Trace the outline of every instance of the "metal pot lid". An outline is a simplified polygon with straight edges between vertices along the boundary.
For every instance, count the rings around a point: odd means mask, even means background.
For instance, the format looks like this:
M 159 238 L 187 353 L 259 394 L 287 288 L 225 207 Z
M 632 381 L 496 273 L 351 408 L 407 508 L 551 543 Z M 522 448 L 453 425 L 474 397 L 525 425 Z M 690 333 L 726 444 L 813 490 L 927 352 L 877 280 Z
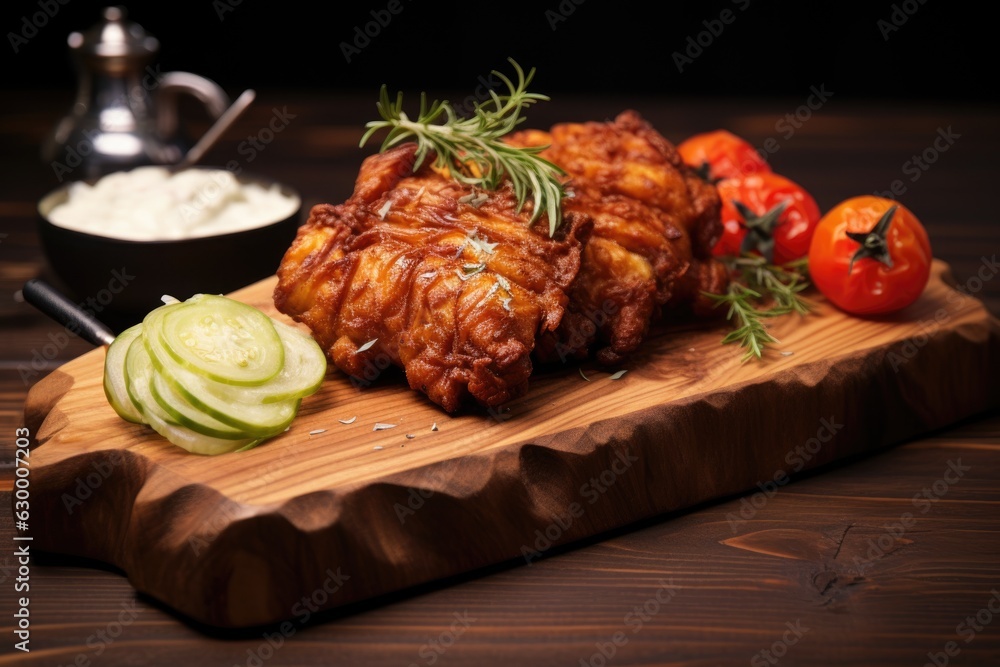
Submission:
M 72 52 L 82 55 L 103 58 L 113 58 L 142 59 L 151 57 L 159 51 L 159 41 L 143 29 L 139 24 L 126 20 L 126 8 L 119 6 L 110 6 L 101 11 L 103 20 L 84 32 L 72 32 L 67 39 Z

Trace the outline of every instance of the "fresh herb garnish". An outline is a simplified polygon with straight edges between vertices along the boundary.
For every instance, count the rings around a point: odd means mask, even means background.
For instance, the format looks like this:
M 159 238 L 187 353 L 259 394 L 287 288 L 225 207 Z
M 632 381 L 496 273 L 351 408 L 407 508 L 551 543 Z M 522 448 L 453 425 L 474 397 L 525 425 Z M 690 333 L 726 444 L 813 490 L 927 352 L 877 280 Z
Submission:
M 727 318 L 737 327 L 723 338 L 723 344 L 736 343 L 747 350 L 741 360 L 745 362 L 755 358 L 761 358 L 767 346 L 779 342 L 768 330 L 764 319 L 791 313 L 807 314 L 812 307 L 800 294 L 809 286 L 807 260 L 803 259 L 783 266 L 771 265 L 764 257 L 753 254 L 745 253 L 738 256 L 721 258 L 730 271 L 731 281 L 725 294 L 702 293 L 720 305 L 728 305 Z
M 517 147 L 506 144 L 500 139 L 526 119 L 520 113 L 534 102 L 550 99 L 545 95 L 527 92 L 527 87 L 536 72 L 533 68 L 526 74 L 514 60 L 509 59 L 517 74 L 516 84 L 500 72 L 493 73 L 508 86 L 509 94 L 502 95 L 490 90 L 490 99 L 477 103 L 470 117 L 460 117 L 449 102 L 436 100 L 428 105 L 426 94 L 422 93 L 419 113 L 416 120 L 411 120 L 402 108 L 402 92 L 398 93 L 395 103 L 390 100 L 386 86 L 382 86 L 377 108 L 382 120 L 369 122 L 359 145 L 364 146 L 373 134 L 382 129 L 390 129 L 380 148 L 383 152 L 405 141 L 416 141 L 417 148 L 414 172 L 420 167 L 430 151 L 435 154 L 434 167 L 448 169 L 453 178 L 463 183 L 489 190 L 496 190 L 505 178 L 510 179 L 521 210 L 530 195 L 533 202 L 531 225 L 545 212 L 548 216 L 550 235 L 554 235 L 562 221 L 561 202 L 566 193 L 560 178 L 564 171 L 538 154 L 548 146 Z

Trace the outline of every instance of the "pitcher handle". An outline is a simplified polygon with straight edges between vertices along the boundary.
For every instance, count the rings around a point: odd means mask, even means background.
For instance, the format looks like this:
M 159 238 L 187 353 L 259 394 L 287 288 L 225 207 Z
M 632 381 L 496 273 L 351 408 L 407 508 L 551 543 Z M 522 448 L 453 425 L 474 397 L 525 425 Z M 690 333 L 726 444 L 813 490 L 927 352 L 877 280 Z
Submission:
M 162 139 L 170 139 L 178 130 L 177 95 L 184 93 L 192 95 L 202 103 L 212 118 L 216 119 L 224 113 L 231 103 L 229 97 L 219 85 L 207 78 L 187 72 L 167 72 L 160 77 L 157 94 L 157 129 Z

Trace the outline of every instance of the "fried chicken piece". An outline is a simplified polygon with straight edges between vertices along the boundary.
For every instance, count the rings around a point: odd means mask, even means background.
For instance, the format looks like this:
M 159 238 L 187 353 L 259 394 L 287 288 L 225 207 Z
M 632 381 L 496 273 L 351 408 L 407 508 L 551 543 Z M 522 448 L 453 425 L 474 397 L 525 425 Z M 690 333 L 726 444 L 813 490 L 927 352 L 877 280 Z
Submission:
M 539 335 L 557 330 L 568 302 L 567 291 L 579 269 L 581 249 L 593 225 L 588 215 L 569 211 L 554 239 L 549 237 L 546 216 L 529 228 L 530 202 L 521 213 L 509 183 L 494 192 L 479 192 L 435 172 L 426 163 L 413 174 L 415 144 L 406 144 L 364 160 L 352 196 L 342 205 L 317 204 L 280 263 L 274 301 L 278 310 L 307 325 L 336 368 L 363 382 L 370 381 L 384 359 L 404 369 L 410 388 L 423 392 L 450 413 L 459 409 L 469 396 L 485 406 L 498 406 L 525 393 L 532 370 L 531 355 Z
M 528 130 L 512 134 L 506 141 L 517 146 L 549 146 L 540 154 L 567 172 L 567 186 L 573 195 L 564 200 L 563 211 L 588 215 L 594 219 L 594 229 L 583 254 L 581 270 L 570 291 L 571 306 L 558 331 L 541 341 L 536 354 L 541 361 L 587 357 L 597 345 L 596 360 L 605 365 L 619 364 L 640 346 L 652 323 L 668 312 L 686 307 L 699 316 L 712 312 L 712 304 L 700 291 L 722 291 L 728 281 L 724 266 L 711 258 L 711 250 L 721 233 L 719 193 L 683 163 L 674 146 L 634 111 L 624 111 L 612 122 L 567 123 L 555 125 L 550 131 Z

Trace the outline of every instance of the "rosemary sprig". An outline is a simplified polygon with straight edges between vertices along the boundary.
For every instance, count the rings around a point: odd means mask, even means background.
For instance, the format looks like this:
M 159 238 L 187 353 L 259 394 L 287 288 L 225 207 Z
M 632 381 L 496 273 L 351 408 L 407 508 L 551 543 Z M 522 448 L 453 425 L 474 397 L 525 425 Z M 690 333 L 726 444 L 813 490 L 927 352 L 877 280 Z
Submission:
M 421 94 L 420 110 L 414 121 L 402 110 L 402 92 L 398 93 L 395 102 L 390 100 L 386 86 L 382 86 L 377 108 L 382 120 L 369 121 L 359 145 L 364 146 L 374 133 L 382 129 L 390 129 L 379 150 L 384 151 L 404 141 L 417 141 L 415 172 L 431 151 L 435 154 L 434 167 L 448 169 L 453 178 L 463 183 L 490 190 L 498 188 L 505 178 L 510 179 L 521 210 L 530 195 L 533 201 L 532 224 L 545 212 L 548 216 L 550 236 L 554 234 L 562 221 L 561 202 L 566 193 L 560 178 L 564 171 L 538 154 L 548 146 L 516 147 L 505 143 L 500 139 L 525 120 L 521 111 L 538 101 L 550 99 L 544 95 L 526 91 L 536 70 L 532 69 L 526 74 L 513 59 L 509 59 L 517 74 L 517 84 L 500 72 L 493 73 L 507 85 L 509 94 L 501 95 L 491 89 L 489 100 L 477 103 L 470 117 L 460 117 L 449 102 L 436 100 L 428 104 L 426 94 Z
M 718 305 L 728 304 L 727 318 L 737 327 L 723 338 L 723 344 L 738 342 L 746 350 L 742 362 L 762 357 L 767 346 L 779 342 L 768 330 L 764 322 L 765 318 L 794 313 L 804 315 L 810 312 L 812 306 L 800 295 L 809 285 L 807 260 L 803 259 L 783 266 L 778 266 L 768 263 L 765 257 L 749 253 L 722 258 L 730 272 L 731 281 L 725 294 L 703 293 Z
M 727 319 L 739 325 L 722 339 L 723 344 L 738 342 L 746 351 L 742 359 L 745 362 L 755 357 L 760 358 L 766 345 L 778 342 L 768 331 L 762 320 L 767 314 L 757 309 L 753 304 L 762 297 L 761 293 L 737 282 L 731 282 L 725 295 L 704 293 L 717 303 L 715 305 L 728 304 Z

